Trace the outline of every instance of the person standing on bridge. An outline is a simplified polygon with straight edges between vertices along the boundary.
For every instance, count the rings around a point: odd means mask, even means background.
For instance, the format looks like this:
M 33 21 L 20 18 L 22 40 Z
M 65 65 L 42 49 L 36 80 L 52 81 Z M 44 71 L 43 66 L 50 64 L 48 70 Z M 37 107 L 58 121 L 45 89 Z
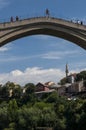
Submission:
M 10 22 L 13 22 L 13 17 L 11 15 Z
M 17 17 L 16 15 L 16 21 L 20 20 L 19 19 L 18 15 Z
M 50 14 L 48 9 L 46 9 L 46 13 L 45 11 L 47 17 L 49 17 Z

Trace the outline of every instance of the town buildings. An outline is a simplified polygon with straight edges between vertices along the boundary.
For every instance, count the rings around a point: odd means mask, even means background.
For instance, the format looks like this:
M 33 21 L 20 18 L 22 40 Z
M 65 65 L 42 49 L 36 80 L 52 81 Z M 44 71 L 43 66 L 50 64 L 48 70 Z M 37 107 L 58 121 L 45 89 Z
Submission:
M 36 93 L 47 93 L 51 92 L 51 94 L 54 90 L 55 91 L 57 92 L 59 96 L 63 96 L 61 95 L 69 97 L 73 94 L 77 94 L 78 93 L 86 91 L 85 90 L 84 83 L 83 79 L 82 81 L 76 81 L 76 74 L 77 73 L 69 74 L 68 66 L 66 63 L 66 71 L 65 69 L 66 77 L 66 82 L 63 84 L 55 84 L 54 82 L 50 81 L 43 84 L 44 83 L 38 83 L 36 86 Z

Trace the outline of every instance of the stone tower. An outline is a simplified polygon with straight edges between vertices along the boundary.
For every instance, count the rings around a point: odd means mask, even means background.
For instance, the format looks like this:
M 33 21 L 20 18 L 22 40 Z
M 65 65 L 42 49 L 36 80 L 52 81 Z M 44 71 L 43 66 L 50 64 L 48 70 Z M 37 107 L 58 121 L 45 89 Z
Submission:
M 66 76 L 66 80 L 68 78 L 68 74 L 69 72 L 68 68 L 68 64 L 66 64 L 66 69 L 65 70 Z

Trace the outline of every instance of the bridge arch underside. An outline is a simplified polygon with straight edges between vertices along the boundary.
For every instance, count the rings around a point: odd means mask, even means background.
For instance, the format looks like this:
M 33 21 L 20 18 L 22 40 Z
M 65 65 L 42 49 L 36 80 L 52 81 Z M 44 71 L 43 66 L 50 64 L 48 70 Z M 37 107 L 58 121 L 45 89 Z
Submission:
M 69 27 L 66 27 L 62 25 L 61 26 L 59 25 L 51 24 L 47 23 L 43 24 L 45 23 L 42 24 L 38 23 L 36 24 L 28 25 L 12 28 L 14 29 L 10 28 L 9 31 L 0 38 L 1 39 L 0 46 L 2 46 L 12 41 L 28 36 L 33 35 L 38 35 L 40 34 L 49 35 L 61 38 L 69 41 L 74 43 L 79 46 L 85 49 L 86 49 L 86 36 L 85 34 L 86 32 L 82 32 L 81 30 L 73 29 Z M 6 29 L 2 30 L 5 31 L 5 30 Z

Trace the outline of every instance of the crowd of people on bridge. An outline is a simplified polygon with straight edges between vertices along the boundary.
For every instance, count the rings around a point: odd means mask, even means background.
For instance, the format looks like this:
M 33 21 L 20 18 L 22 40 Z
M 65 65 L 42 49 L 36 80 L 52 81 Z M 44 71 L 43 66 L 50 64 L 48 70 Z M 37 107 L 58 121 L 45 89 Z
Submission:
M 78 24 L 84 25 L 83 21 L 77 20 L 69 20 L 72 22 Z M 15 17 L 17 18 L 13 18 L 11 15 L 10 22 L 19 21 L 20 20 L 18 16 Z M 50 12 L 48 8 L 45 10 L 45 14 L 48 19 L 50 16 Z
M 77 20 L 71 20 L 71 22 L 83 25 L 83 21 Z

